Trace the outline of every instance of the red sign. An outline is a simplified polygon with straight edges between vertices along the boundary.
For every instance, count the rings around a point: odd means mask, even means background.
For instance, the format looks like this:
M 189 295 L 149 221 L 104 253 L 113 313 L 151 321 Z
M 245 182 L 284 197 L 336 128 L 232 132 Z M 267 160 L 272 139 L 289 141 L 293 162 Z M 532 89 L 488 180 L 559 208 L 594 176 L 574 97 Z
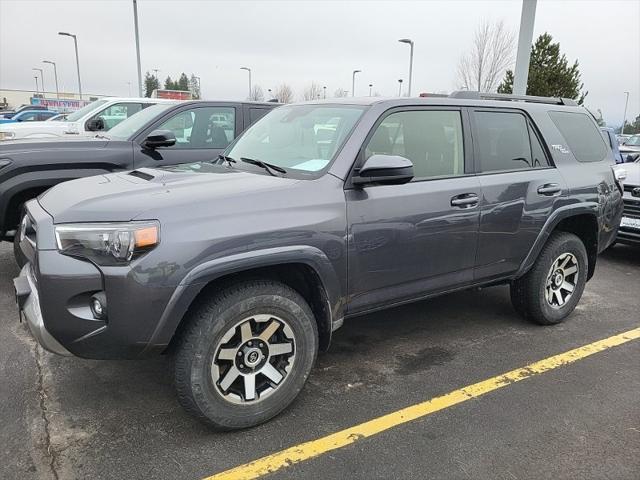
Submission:
M 170 99 L 179 100 L 188 100 L 192 99 L 192 94 L 190 91 L 168 90 L 160 90 L 158 89 L 153 91 L 152 96 L 154 98 Z

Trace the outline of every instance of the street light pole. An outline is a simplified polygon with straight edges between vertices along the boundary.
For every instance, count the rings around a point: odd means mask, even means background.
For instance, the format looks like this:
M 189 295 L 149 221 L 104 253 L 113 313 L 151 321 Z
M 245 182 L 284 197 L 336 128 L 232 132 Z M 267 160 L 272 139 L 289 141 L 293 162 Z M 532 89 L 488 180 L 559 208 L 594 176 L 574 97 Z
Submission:
M 400 39 L 399 42 L 401 43 L 405 43 L 410 45 L 410 51 L 409 74 L 409 78 L 408 83 L 407 96 L 411 96 L 412 80 L 413 55 L 414 49 L 414 42 L 410 39 L 405 39 Z
M 39 90 L 38 79 L 37 75 L 35 76 L 34 77 L 36 84 L 36 95 L 35 93 L 36 97 L 39 93 Z
M 141 68 L 140 52 L 139 37 L 138 18 L 137 7 L 137 0 L 133 0 L 134 26 L 135 34 L 136 52 L 137 64 L 138 84 L 139 98 L 143 97 L 143 88 Z
M 352 97 L 356 96 L 355 95 L 355 78 L 356 74 L 361 72 L 361 70 L 354 70 L 352 74 Z
M 623 135 L 624 133 L 624 129 L 626 121 L 627 106 L 628 104 L 629 93 L 628 91 L 623 93 L 627 94 L 626 95 L 625 105 L 624 112 L 623 121 L 620 134 Z
M 401 97 L 402 95 L 402 87 L 403 79 L 398 79 L 399 87 L 399 91 L 398 96 Z
M 58 32 L 59 35 L 72 37 L 74 41 L 75 53 L 76 57 L 77 73 L 78 81 L 79 95 L 81 101 L 82 99 L 82 92 L 80 72 L 78 50 L 77 39 L 76 35 L 70 33 L 64 32 Z
M 43 76 L 43 69 L 39 68 L 33 68 L 34 71 L 39 71 L 40 73 L 41 80 L 41 84 L 43 96 L 45 96 L 45 90 Z
M 513 95 L 526 95 L 532 41 L 537 0 L 522 0 L 522 7 L 516 61 L 514 73 L 513 90 Z
M 323 86 L 323 99 L 326 99 L 326 91 L 327 87 L 325 86 Z
M 248 71 L 249 87 L 249 97 L 247 98 L 251 99 L 252 90 L 251 75 L 251 69 L 247 67 L 240 67 L 241 70 L 245 70 Z
M 53 65 L 54 71 L 54 75 L 56 90 L 56 98 L 59 99 L 59 90 L 58 83 L 57 72 L 56 63 L 52 61 L 47 60 L 43 60 L 43 63 L 45 63 Z
M 371 98 L 372 94 L 372 90 L 373 84 L 369 84 L 369 95 Z

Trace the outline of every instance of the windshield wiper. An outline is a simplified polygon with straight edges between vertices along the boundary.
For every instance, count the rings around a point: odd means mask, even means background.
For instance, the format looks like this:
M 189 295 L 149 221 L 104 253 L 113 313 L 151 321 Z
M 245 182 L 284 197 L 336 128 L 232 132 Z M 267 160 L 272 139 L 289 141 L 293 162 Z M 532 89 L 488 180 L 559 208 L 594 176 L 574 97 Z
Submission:
M 216 159 L 216 163 L 217 162 L 221 160 L 224 162 L 227 162 L 230 166 L 232 163 L 236 163 L 236 160 L 230 157 L 226 156 L 220 153 Z
M 284 168 L 259 160 L 249 158 L 241 157 L 240 160 L 247 163 L 258 166 L 266 170 L 269 174 L 273 176 L 278 176 L 272 172 L 277 171 L 282 174 L 286 174 L 288 172 Z

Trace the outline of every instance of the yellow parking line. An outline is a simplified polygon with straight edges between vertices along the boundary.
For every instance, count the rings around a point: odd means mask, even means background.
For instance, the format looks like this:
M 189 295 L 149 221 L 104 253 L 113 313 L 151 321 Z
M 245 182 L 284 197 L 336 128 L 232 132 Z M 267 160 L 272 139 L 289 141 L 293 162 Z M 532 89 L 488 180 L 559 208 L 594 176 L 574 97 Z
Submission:
M 625 343 L 640 338 L 640 327 L 566 352 L 565 352 L 454 391 L 421 403 L 413 405 L 321 438 L 297 445 L 209 477 L 204 480 L 243 480 L 254 479 L 351 444 L 361 439 L 375 435 L 394 427 L 428 415 L 514 383 L 577 361 L 599 352 Z

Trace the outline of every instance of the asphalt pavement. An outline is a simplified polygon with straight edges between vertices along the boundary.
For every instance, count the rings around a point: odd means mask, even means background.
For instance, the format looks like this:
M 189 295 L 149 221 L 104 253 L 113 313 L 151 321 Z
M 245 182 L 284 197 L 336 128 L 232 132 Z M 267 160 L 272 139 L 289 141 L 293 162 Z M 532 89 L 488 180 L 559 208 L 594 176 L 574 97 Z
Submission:
M 640 327 L 640 249 L 618 245 L 600 257 L 595 275 L 576 310 L 564 324 L 548 328 L 530 324 L 514 314 L 506 286 L 462 292 L 349 320 L 335 335 L 331 350 L 321 354 L 309 380 L 296 402 L 273 421 L 251 430 L 217 434 L 190 417 L 179 407 L 172 385 L 172 364 L 168 357 L 137 361 L 91 361 L 53 356 L 36 346 L 24 324 L 18 322 L 11 281 L 18 272 L 8 243 L 0 245 L 0 479 L 200 479 L 296 445 L 313 440 L 563 352 Z M 640 479 L 640 340 L 633 340 L 414 420 L 275 472 L 268 478 L 379 479 L 400 478 L 459 479 Z

